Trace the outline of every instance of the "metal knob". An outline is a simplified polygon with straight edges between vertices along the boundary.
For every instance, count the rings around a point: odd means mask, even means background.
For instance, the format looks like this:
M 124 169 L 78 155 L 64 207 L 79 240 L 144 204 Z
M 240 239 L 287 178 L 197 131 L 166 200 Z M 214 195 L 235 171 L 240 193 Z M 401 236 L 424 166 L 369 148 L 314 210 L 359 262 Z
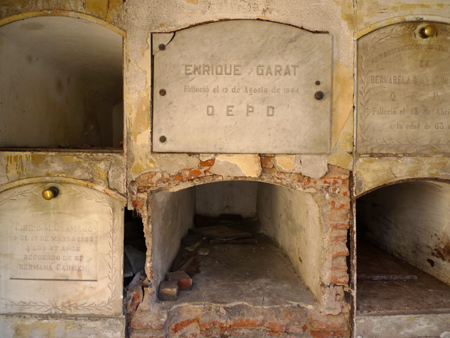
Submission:
M 50 200 L 56 197 L 59 193 L 59 189 L 56 187 L 52 187 L 45 189 L 42 193 L 43 198 L 47 200 Z
M 420 34 L 422 38 L 426 38 L 434 36 L 436 33 L 436 27 L 432 25 L 427 25 L 427 26 L 423 28 L 420 30 Z

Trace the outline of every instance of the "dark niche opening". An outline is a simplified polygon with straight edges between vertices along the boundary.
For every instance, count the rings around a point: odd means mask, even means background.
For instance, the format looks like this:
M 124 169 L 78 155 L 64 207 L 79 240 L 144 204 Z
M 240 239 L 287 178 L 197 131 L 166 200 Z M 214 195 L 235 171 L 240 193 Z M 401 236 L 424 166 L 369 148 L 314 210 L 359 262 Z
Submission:
M 78 18 L 47 16 L 40 16 L 18 21 L 0 27 L 0 36 L 2 44 L 0 51 L 0 146 L 4 149 L 39 148 L 66 149 L 121 149 L 123 138 L 123 75 L 122 36 L 115 32 L 98 24 Z
M 448 312 L 450 308 L 450 212 L 449 204 L 450 196 L 450 185 L 446 183 L 427 181 L 411 181 L 381 188 L 359 198 L 356 203 L 357 213 L 357 314 L 406 314 L 438 312 Z
M 124 272 L 123 270 L 124 278 L 124 287 L 127 287 L 136 275 L 139 274 L 145 277 L 145 270 L 146 254 L 147 250 L 142 219 L 136 211 L 125 210 L 124 225 Z
M 211 183 L 175 192 L 160 191 L 152 193 L 150 197 L 150 207 L 152 234 L 152 269 L 157 287 L 166 279 L 166 274 L 175 266 L 180 270 L 180 256 L 194 257 L 193 268 L 185 271 L 192 276 L 192 286 L 190 290 L 179 291 L 177 300 L 162 302 L 168 306 L 190 302 L 203 302 L 222 303 L 244 302 L 249 304 L 266 306 L 285 304 L 291 302 L 302 304 L 316 304 L 315 297 L 320 297 L 320 279 L 322 248 L 320 209 L 311 194 L 265 183 L 242 181 Z M 210 236 L 218 227 L 225 227 L 232 232 L 236 230 L 250 234 L 242 238 L 226 239 L 227 235 L 220 231 Z M 194 234 L 194 241 L 186 240 Z

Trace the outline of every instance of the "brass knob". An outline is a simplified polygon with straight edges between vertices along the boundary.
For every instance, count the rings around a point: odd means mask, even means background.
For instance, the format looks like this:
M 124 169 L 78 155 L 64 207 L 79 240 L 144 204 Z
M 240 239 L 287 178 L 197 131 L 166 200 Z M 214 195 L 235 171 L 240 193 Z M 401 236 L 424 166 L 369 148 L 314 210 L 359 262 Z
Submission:
M 50 200 L 56 197 L 59 193 L 59 189 L 56 187 L 52 187 L 45 189 L 42 193 L 43 198 L 47 200 Z
M 436 33 L 436 27 L 433 25 L 427 25 L 427 26 L 423 28 L 420 30 L 420 34 L 422 38 L 426 38 L 434 36 Z

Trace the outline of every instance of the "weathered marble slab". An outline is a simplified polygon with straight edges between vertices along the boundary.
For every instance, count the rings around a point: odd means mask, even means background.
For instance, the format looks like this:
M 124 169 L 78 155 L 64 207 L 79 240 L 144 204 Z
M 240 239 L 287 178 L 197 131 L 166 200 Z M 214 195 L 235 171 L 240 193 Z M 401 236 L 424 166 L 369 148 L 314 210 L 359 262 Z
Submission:
M 219 22 L 194 27 L 168 34 L 153 33 L 154 76 L 153 87 L 153 150 L 157 152 L 275 153 L 328 153 L 330 145 L 330 128 L 332 41 L 330 34 L 312 33 L 294 27 L 270 22 L 241 20 Z
M 434 153 L 449 153 L 450 146 L 450 33 L 448 24 L 415 22 L 397 24 L 377 30 L 361 38 L 358 42 L 357 149 L 357 153 L 415 153 L 419 154 Z M 428 37 L 421 30 L 430 25 L 436 28 L 436 33 Z
M 0 193 L 0 313 L 41 313 L 74 314 L 121 315 L 122 305 L 123 213 L 121 202 L 103 193 L 84 187 L 71 184 L 53 184 L 43 183 L 22 186 Z M 46 201 L 42 196 L 42 191 L 53 185 L 59 189 L 58 197 Z

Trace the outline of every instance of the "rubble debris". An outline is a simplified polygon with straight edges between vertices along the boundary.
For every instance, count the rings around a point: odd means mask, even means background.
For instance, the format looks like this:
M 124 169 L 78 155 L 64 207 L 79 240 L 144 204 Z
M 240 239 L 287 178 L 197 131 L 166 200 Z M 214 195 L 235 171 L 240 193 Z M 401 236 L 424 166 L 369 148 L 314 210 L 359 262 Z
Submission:
M 158 299 L 162 301 L 173 301 L 177 300 L 178 292 L 178 282 L 176 281 L 162 281 L 159 286 Z
M 167 273 L 166 278 L 167 281 L 175 281 L 179 284 L 178 285 L 179 290 L 187 290 L 191 289 L 192 284 L 192 280 L 190 276 L 184 271 L 174 271 L 176 272 L 171 272 Z
M 225 226 L 219 225 L 217 226 L 212 226 L 200 228 L 194 228 L 189 230 L 193 232 L 198 233 L 209 238 L 219 240 L 230 240 L 237 239 L 253 237 L 251 233 L 238 230 Z
M 419 276 L 415 275 L 403 275 L 383 274 L 357 274 L 357 279 L 361 281 L 417 281 Z
M 202 247 L 203 248 L 199 248 L 197 252 L 200 255 L 206 256 L 207 255 L 210 253 L 210 248 Z

